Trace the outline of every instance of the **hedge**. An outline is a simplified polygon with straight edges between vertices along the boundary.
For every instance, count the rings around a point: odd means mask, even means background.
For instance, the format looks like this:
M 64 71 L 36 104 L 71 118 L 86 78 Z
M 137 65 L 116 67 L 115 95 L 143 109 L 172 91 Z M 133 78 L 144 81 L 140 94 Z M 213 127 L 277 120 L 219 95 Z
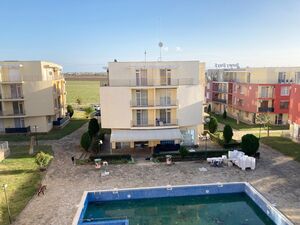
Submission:
M 210 136 L 211 140 L 217 143 L 221 146 L 225 148 L 226 149 L 236 148 L 240 148 L 240 142 L 237 141 L 232 139 L 231 142 L 227 143 L 225 143 L 225 141 L 218 136 L 220 135 L 209 133 L 211 132 L 208 132 Z
M 220 157 L 225 154 L 227 154 L 227 151 L 223 150 L 216 150 L 214 151 L 210 150 L 208 151 L 204 151 L 188 152 L 188 153 L 183 159 L 180 153 L 166 153 L 154 154 L 151 156 L 161 162 L 164 162 L 166 159 L 166 155 L 171 155 L 173 161 L 183 161 L 202 160 L 206 160 L 206 158 L 213 157 Z
M 106 161 L 110 162 L 115 161 L 120 161 L 124 160 L 128 161 L 132 161 L 132 158 L 130 154 L 117 154 L 113 155 L 107 155 L 91 156 L 88 158 L 92 161 L 94 161 L 96 159 L 102 159 L 102 161 Z

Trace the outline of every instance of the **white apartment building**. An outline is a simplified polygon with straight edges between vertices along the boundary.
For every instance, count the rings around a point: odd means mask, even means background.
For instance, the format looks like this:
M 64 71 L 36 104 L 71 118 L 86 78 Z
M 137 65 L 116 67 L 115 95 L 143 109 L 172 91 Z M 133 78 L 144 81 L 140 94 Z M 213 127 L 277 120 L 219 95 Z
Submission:
M 205 80 L 205 64 L 198 61 L 157 61 L 153 62 L 109 62 L 109 85 L 100 87 L 101 120 L 102 128 L 112 128 L 111 139 L 112 149 L 127 147 L 134 148 L 135 146 L 143 144 L 150 147 L 154 147 L 158 144 L 171 143 L 181 143 L 187 145 L 198 144 L 198 136 L 203 130 L 203 111 Z

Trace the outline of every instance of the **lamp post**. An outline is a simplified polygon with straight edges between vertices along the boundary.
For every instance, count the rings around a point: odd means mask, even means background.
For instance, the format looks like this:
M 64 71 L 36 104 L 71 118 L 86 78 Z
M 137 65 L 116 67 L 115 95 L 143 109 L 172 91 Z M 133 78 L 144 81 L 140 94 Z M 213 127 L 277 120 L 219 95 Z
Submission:
M 34 125 L 35 133 L 36 144 L 38 147 L 38 143 L 37 132 L 37 127 L 38 129 L 37 125 Z
M 9 220 L 10 225 L 12 223 L 10 209 L 7 197 L 6 188 L 7 190 L 7 184 L 3 184 L 2 187 L 4 191 L 5 199 L 7 207 L 8 214 Z
M 99 154 L 101 150 L 101 144 L 102 146 L 103 142 L 102 140 L 99 140 L 98 145 L 98 150 Z
M 209 135 L 207 132 L 205 135 L 205 159 L 207 156 L 207 143 L 209 136 Z M 206 125 L 207 124 L 210 122 L 210 118 L 209 117 L 205 118 Z

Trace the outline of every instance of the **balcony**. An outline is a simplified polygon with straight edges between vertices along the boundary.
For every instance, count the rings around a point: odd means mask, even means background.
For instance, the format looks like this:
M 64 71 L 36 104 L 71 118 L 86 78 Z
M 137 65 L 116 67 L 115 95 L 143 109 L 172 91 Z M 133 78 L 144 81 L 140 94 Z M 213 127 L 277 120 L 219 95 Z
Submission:
M 213 98 L 212 101 L 221 103 L 226 104 L 227 103 L 226 99 L 223 99 Z
M 193 78 L 188 78 L 172 79 L 165 81 L 160 80 L 162 79 L 153 79 L 150 78 L 142 80 L 126 79 L 111 79 L 109 83 L 110 83 L 109 86 L 124 87 L 166 87 L 171 86 L 186 85 L 190 85 L 197 84 L 198 82 L 196 83 Z
M 0 96 L 0 101 L 24 101 L 24 96 L 20 95 L 18 96 Z
M 176 119 L 170 119 L 170 121 L 166 122 L 161 121 L 158 119 L 157 121 L 153 122 L 142 123 L 135 121 L 131 121 L 131 126 L 135 128 L 162 128 L 167 127 L 178 126 L 178 120 Z
M 213 92 L 226 93 L 228 92 L 227 89 L 228 88 L 215 88 L 214 87 Z
M 258 110 L 258 112 L 274 112 L 274 107 L 259 107 Z

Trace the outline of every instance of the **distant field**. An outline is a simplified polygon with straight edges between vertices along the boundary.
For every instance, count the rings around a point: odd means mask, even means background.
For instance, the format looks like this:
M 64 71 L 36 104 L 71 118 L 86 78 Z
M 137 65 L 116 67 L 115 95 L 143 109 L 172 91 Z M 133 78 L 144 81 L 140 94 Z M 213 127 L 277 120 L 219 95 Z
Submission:
M 100 99 L 99 98 L 99 91 L 100 81 L 66 81 L 67 100 L 67 104 L 76 104 L 76 99 L 79 97 L 82 101 L 81 105 L 98 104 L 99 104 Z

